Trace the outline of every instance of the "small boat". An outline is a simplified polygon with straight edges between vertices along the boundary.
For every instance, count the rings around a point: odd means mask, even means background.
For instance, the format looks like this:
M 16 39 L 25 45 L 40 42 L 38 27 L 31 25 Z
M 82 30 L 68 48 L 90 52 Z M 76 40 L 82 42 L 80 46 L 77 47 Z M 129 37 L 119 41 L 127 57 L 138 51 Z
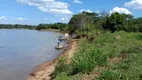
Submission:
M 63 49 L 63 46 L 59 45 L 61 46 L 55 46 L 55 49 Z

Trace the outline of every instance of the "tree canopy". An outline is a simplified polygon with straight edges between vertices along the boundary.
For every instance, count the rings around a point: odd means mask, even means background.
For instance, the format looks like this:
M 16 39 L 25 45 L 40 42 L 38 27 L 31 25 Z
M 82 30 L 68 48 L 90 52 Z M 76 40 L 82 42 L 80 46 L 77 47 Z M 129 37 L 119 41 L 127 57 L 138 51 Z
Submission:
M 127 14 L 121 14 L 117 12 L 113 13 L 110 15 L 101 15 L 94 13 L 82 12 L 82 13 L 74 15 L 73 16 L 69 22 L 70 27 L 69 30 L 71 32 L 75 32 L 76 30 L 81 31 L 86 31 L 87 29 L 87 32 L 90 28 L 90 30 L 94 29 L 98 29 L 109 30 L 113 32 L 123 30 L 129 32 L 141 32 L 142 22 L 142 18 L 135 18 L 131 15 Z

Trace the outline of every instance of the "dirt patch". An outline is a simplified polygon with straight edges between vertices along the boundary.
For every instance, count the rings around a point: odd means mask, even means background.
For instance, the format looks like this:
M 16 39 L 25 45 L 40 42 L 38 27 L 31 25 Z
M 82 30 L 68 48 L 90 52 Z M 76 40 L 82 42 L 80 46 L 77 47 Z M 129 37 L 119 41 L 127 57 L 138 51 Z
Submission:
M 93 75 L 84 75 L 79 79 L 82 80 L 93 80 L 95 76 L 99 75 L 97 74 Z
M 59 57 L 63 56 L 67 57 L 67 61 L 69 62 L 71 57 L 72 57 L 74 52 L 75 52 L 77 47 L 76 48 L 77 42 L 73 40 L 71 40 L 68 46 L 64 51 L 63 53 L 58 56 L 55 60 L 41 64 L 42 65 L 37 66 L 35 70 L 33 70 L 33 71 L 30 75 L 27 80 L 51 80 L 52 75 L 51 77 L 51 75 L 54 73 L 56 64 L 58 63 Z
M 120 57 L 115 57 L 113 58 L 108 58 L 107 61 L 109 64 L 115 64 L 121 62 L 119 61 L 123 59 Z
M 120 40 L 121 38 L 121 36 L 119 35 L 114 37 L 116 38 L 114 39 Z

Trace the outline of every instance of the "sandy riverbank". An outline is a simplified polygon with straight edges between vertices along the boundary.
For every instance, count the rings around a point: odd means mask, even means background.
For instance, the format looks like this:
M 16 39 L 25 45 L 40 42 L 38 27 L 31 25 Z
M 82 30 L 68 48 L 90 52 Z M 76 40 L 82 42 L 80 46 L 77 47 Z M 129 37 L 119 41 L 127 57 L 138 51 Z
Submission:
M 27 80 L 52 80 L 51 77 L 52 74 L 54 73 L 56 64 L 57 64 L 60 57 L 62 56 L 66 57 L 69 62 L 70 58 L 74 55 L 73 54 L 76 50 L 77 46 L 77 42 L 75 40 L 71 40 L 68 46 L 64 51 L 64 52 L 59 55 L 55 60 L 44 63 L 36 67 L 36 69 L 32 71 L 32 72 L 29 76 Z
M 48 32 L 46 31 L 51 32 L 59 32 L 60 34 L 60 30 L 54 29 L 42 29 L 38 31 L 43 31 Z

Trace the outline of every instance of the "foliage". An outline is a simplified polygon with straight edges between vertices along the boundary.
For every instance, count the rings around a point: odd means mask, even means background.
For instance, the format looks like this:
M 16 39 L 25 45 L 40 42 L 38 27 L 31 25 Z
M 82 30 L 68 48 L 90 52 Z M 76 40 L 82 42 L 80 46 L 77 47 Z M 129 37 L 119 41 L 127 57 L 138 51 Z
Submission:
M 93 29 L 95 29 L 95 27 L 93 28 L 92 24 L 96 23 L 99 19 L 98 16 L 98 14 L 94 13 L 83 12 L 83 13 L 75 15 L 73 15 L 73 16 L 70 20 L 68 24 L 69 24 L 69 32 L 72 33 L 78 32 L 82 34 L 80 35 L 87 35 L 83 33 L 87 32 L 86 33 Z
M 101 54 L 100 50 L 96 49 L 94 49 L 96 48 L 90 45 L 85 45 L 85 47 L 81 48 L 76 54 L 73 59 L 71 64 L 72 68 L 72 73 L 70 74 L 83 73 L 87 73 L 93 70 L 95 66 L 99 66 L 104 65 L 106 61 L 106 57 L 102 54 Z
M 127 14 L 121 14 L 117 12 L 113 13 L 110 15 L 103 13 L 97 14 L 93 12 L 94 13 L 83 12 L 82 13 L 74 15 L 73 16 L 70 20 L 68 24 L 69 26 L 68 30 L 71 34 L 74 33 L 78 36 L 85 36 L 90 37 L 90 36 L 86 34 L 90 34 L 90 31 L 94 31 L 98 32 L 98 30 L 104 31 L 108 30 L 112 32 L 119 31 L 123 31 L 121 30 L 128 32 L 142 32 L 142 18 L 135 18 L 131 15 Z M 106 15 L 103 15 L 104 14 Z
M 124 75 L 121 74 L 117 71 L 109 70 L 104 71 L 102 72 L 97 80 L 126 80 Z
M 65 73 L 61 73 L 57 75 L 55 80 L 70 80 L 70 79 Z
M 142 72 L 141 73 L 142 67 L 141 69 L 142 65 L 142 59 L 141 61 L 142 55 L 142 42 L 141 38 L 142 34 L 140 33 L 129 33 L 121 31 L 122 32 L 116 32 L 112 34 L 110 33 L 104 34 L 99 36 L 96 40 L 96 42 L 94 42 L 96 45 L 103 53 L 104 54 L 109 58 L 115 58 L 113 57 L 122 58 L 120 62 L 115 64 L 110 65 L 108 66 L 112 66 L 111 71 L 115 71 L 119 72 L 119 74 L 121 77 L 121 79 L 117 79 L 120 77 L 116 77 L 115 80 L 139 80 L 141 76 Z M 116 39 L 115 36 L 120 36 L 120 39 Z M 107 76 L 111 73 L 107 73 L 105 78 L 107 78 Z M 105 74 L 103 74 L 99 77 L 103 77 L 101 76 Z M 106 80 L 108 79 L 103 79 Z M 102 80 L 101 78 L 100 80 Z M 123 75 L 125 76 L 122 76 Z
M 16 25 L 8 24 L 0 24 L 0 29 L 4 29 L 2 28 L 7 29 L 11 29 L 15 28 L 18 29 L 16 28 L 21 29 L 34 29 L 38 30 L 45 29 L 57 29 L 61 31 L 67 32 L 68 26 L 67 24 L 63 23 L 55 23 L 53 24 L 39 24 L 38 26 L 34 25 L 26 25 L 14 24 Z
M 61 23 L 57 23 L 53 24 L 39 24 L 36 29 L 38 30 L 45 29 L 58 29 L 62 31 L 66 31 L 67 27 L 68 28 L 67 24 Z
M 66 74 L 69 70 L 69 66 L 67 66 L 66 59 L 65 57 L 60 57 L 56 67 L 55 74 L 59 74 L 63 72 L 66 72 Z
M 16 25 L 8 24 L 0 24 L 0 29 L 4 29 L 2 28 L 7 29 L 14 29 L 12 28 L 21 29 L 21 28 L 24 29 L 36 29 L 36 26 L 34 25 L 26 25 L 14 24 Z
M 60 71 L 60 73 L 67 73 L 65 74 L 69 77 L 77 76 L 75 75 L 82 74 L 89 74 L 89 72 L 91 72 L 96 68 L 104 66 L 105 67 L 106 65 L 106 69 L 104 70 L 96 70 L 101 73 L 100 74 L 97 79 L 100 80 L 140 80 L 142 75 L 142 53 L 142 34 L 140 33 L 130 33 L 122 31 L 118 31 L 120 32 L 113 32 L 115 33 L 108 32 L 101 34 L 94 40 L 93 41 L 89 41 L 85 39 L 81 39 L 80 42 L 79 40 L 80 46 L 79 48 L 72 59 L 70 64 L 65 64 L 64 66 L 64 70 Z M 117 63 L 112 63 L 108 62 L 109 57 L 110 59 L 117 58 L 115 59 L 120 58 L 120 61 Z M 115 37 L 119 36 L 121 37 L 117 38 Z M 60 69 L 62 69 L 61 67 Z M 94 79 L 96 80 L 96 78 Z

